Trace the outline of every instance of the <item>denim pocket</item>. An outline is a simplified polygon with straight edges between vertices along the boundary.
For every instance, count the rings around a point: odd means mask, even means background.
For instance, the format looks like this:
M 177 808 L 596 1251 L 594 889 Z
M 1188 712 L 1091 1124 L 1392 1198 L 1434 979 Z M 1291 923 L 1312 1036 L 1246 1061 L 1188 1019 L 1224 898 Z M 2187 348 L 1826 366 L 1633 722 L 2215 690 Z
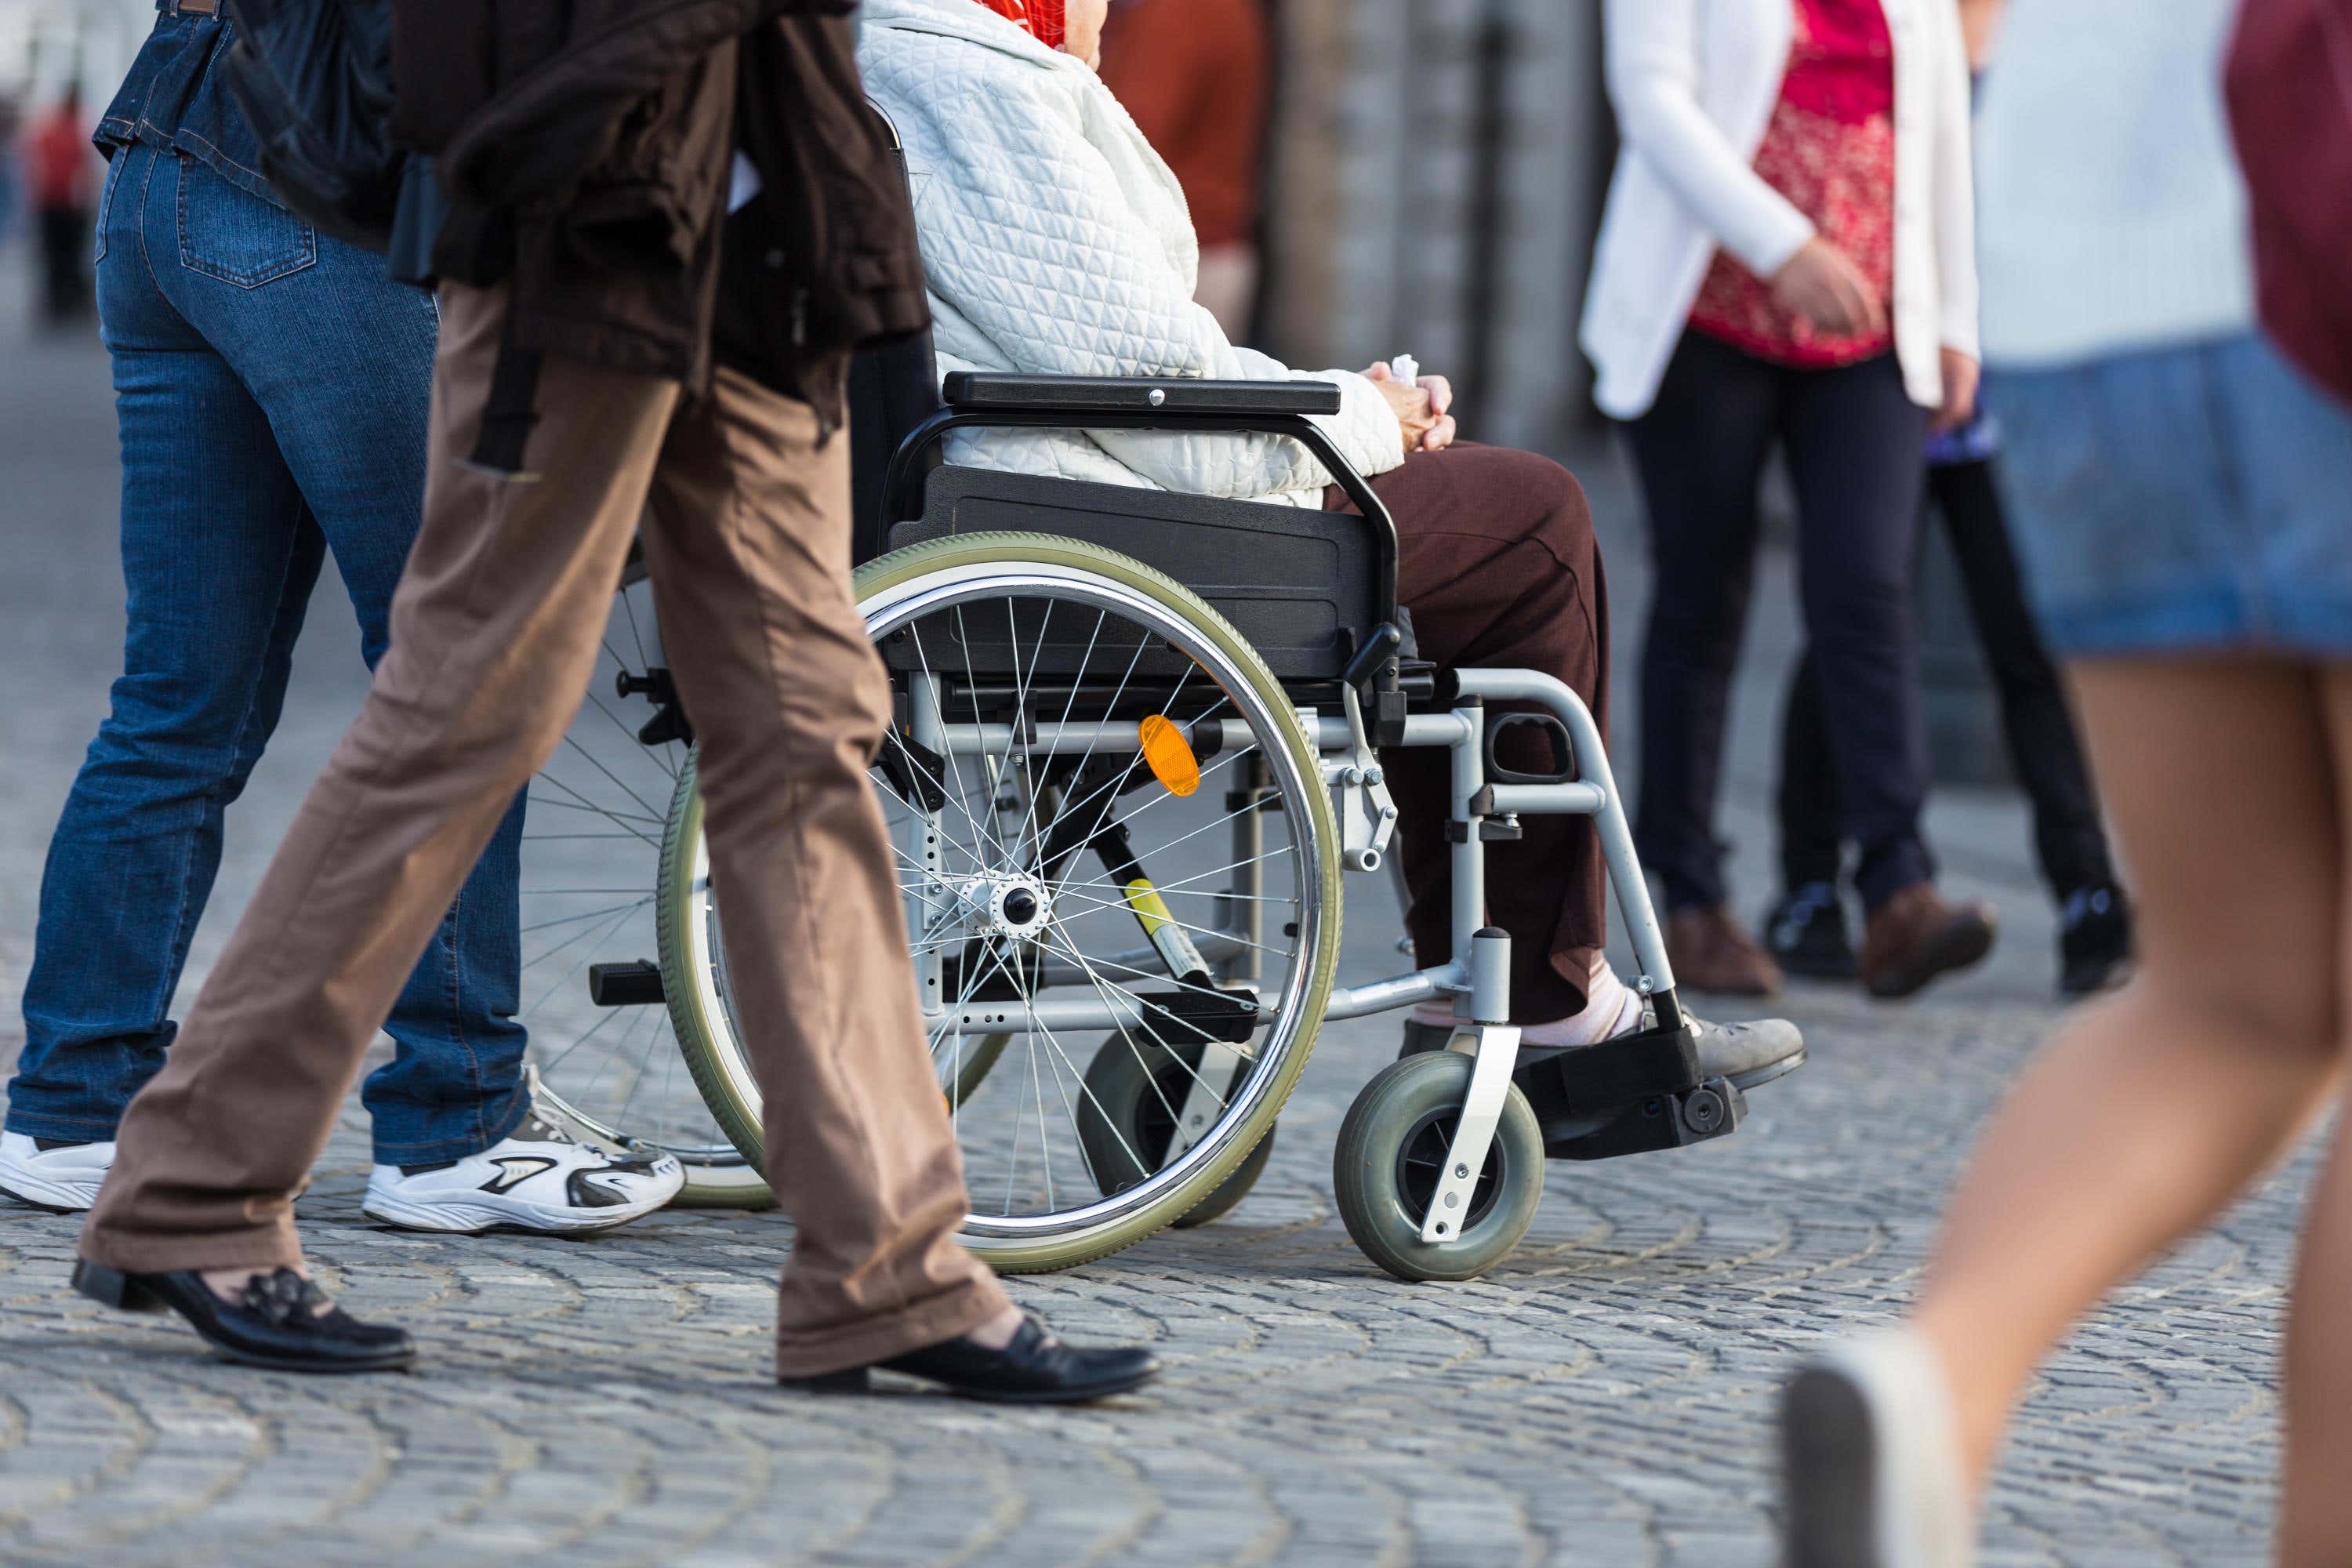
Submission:
M 117 144 L 111 150 L 98 210 L 93 258 L 93 264 L 103 261 L 108 252 L 108 232 L 112 203 L 126 165 L 131 160 L 133 147 Z
M 180 260 L 184 268 L 250 289 L 317 264 L 318 246 L 316 232 L 289 213 L 235 185 L 202 162 L 184 154 L 175 158 L 178 171 L 177 212 Z

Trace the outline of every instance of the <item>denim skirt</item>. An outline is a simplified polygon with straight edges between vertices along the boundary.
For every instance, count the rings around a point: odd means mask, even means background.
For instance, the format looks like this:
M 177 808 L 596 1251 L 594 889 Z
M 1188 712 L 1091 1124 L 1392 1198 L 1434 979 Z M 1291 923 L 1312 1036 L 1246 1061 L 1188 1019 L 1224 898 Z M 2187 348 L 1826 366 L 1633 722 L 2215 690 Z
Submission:
M 2311 384 L 2258 335 L 2250 333 L 2047 370 L 2000 372 L 1988 379 L 1988 395 L 2005 430 L 2004 472 L 2013 534 L 2051 648 L 2062 658 L 2250 648 L 2329 660 L 2352 659 L 2352 411 Z

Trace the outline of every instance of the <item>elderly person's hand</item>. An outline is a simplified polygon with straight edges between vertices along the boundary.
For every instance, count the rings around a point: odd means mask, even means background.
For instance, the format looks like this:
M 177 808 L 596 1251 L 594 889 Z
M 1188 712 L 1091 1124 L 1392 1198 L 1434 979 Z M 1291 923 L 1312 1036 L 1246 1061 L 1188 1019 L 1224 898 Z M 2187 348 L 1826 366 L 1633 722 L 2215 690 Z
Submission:
M 1385 395 L 1399 421 L 1404 450 L 1439 452 L 1454 443 L 1459 428 L 1449 412 L 1454 397 L 1449 379 L 1442 376 L 1423 376 L 1411 385 L 1396 380 L 1391 365 L 1385 361 L 1377 363 L 1363 373 Z

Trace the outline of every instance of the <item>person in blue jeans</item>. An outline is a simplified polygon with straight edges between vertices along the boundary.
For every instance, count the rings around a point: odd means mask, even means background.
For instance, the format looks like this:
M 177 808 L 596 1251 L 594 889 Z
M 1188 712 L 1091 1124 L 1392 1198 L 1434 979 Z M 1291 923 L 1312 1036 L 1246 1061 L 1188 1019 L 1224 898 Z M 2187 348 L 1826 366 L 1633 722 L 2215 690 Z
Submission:
M 247 131 L 210 68 L 231 41 L 212 0 L 168 0 L 95 138 L 109 159 L 95 247 L 102 338 L 111 356 L 122 457 L 121 535 L 128 617 L 124 668 L 48 848 L 24 1012 L 27 1035 L 0 1130 L 0 1192 L 43 1208 L 89 1208 L 113 1155 L 115 1128 L 131 1099 L 160 1067 L 176 1028 L 167 1013 L 220 859 L 226 808 L 238 797 L 278 721 L 304 614 L 320 570 L 331 553 L 351 599 L 371 668 L 385 650 L 391 602 L 421 517 L 437 307 L 430 296 L 388 281 L 381 258 L 315 232 L 271 197 Z M 387 1025 L 397 1054 L 364 1083 L 376 1156 L 364 1208 L 373 1217 L 415 1229 L 477 1231 L 496 1224 L 571 1232 L 623 1224 L 666 1204 L 684 1184 L 676 1160 L 627 1157 L 574 1142 L 533 1112 L 520 1023 L 519 872 L 525 802 L 518 798 L 410 979 Z

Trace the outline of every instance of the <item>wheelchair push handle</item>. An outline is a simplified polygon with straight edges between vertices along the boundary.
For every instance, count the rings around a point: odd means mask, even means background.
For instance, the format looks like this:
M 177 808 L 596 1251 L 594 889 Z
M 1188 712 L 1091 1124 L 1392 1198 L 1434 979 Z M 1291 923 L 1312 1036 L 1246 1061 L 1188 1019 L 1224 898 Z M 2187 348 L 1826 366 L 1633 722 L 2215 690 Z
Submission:
M 1566 725 L 1552 713 L 1538 711 L 1511 713 L 1492 717 L 1486 725 L 1485 766 L 1487 779 L 1494 784 L 1527 785 L 1547 785 L 1575 783 L 1580 776 L 1573 739 Z M 1550 773 L 1529 773 L 1510 768 L 1499 761 L 1501 740 L 1512 728 L 1527 725 L 1537 726 L 1554 741 L 1554 755 L 1566 759 L 1562 767 Z

